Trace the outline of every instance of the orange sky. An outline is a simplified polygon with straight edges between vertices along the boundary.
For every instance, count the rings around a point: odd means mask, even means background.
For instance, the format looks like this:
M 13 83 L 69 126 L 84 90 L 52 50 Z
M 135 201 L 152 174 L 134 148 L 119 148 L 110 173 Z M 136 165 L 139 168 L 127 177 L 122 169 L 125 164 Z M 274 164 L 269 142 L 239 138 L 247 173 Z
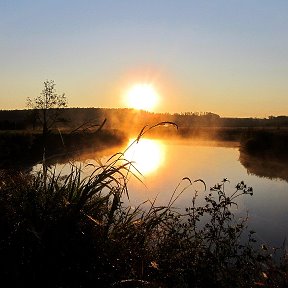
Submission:
M 48 1 L 17 1 L 5 1 L 0 3 L 1 34 L 0 57 L 0 109 L 24 109 L 27 96 L 34 98 L 42 91 L 44 80 L 54 80 L 59 93 L 65 92 L 70 107 L 126 107 L 128 103 L 123 102 L 123 94 L 128 88 L 136 83 L 152 83 L 160 96 L 155 112 L 200 112 L 209 111 L 223 116 L 250 117 L 267 117 L 271 115 L 288 115 L 288 40 L 287 36 L 288 24 L 288 1 L 255 0 L 231 1 L 220 0 L 210 1 L 178 0 L 116 1 Z

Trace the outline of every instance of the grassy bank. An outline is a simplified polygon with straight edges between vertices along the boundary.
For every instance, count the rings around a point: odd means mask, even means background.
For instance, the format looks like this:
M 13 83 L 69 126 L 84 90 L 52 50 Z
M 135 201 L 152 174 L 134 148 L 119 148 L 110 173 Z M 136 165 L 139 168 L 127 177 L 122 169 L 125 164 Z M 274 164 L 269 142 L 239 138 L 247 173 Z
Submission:
M 150 203 L 150 208 L 124 206 L 121 198 L 125 195 L 129 197 L 127 181 L 132 163 L 126 161 L 121 153 L 115 155 L 85 178 L 77 167 L 71 167 L 72 173 L 63 177 L 50 170 L 33 174 L 2 170 L 0 176 L 0 272 L 2 283 L 9 283 L 8 288 L 26 284 L 30 287 L 195 287 L 285 287 L 287 280 L 286 250 L 280 262 L 274 262 L 270 248 L 262 246 L 254 240 L 254 231 L 249 231 L 246 226 L 246 214 L 240 219 L 232 213 L 239 197 L 252 197 L 253 189 L 240 182 L 233 190 L 226 179 L 210 188 L 201 179 L 195 180 L 203 183 L 203 191 L 194 191 L 193 187 L 194 181 L 185 177 L 181 181 L 187 184 L 185 189 L 172 191 L 170 202 L 164 207 L 159 207 L 154 203 Z M 193 191 L 190 203 L 182 213 L 174 205 L 175 200 L 188 190 Z M 196 203 L 200 192 L 205 198 L 205 203 L 200 206 Z
M 66 132 L 54 131 L 45 136 L 46 137 L 45 142 L 46 159 L 50 164 L 54 164 L 61 160 L 63 161 L 68 160 L 84 152 L 100 151 L 107 148 L 116 147 L 123 144 L 127 139 L 126 135 L 115 129 L 103 129 L 93 133 L 87 132 Z M 20 131 L 7 131 L 0 133 L 0 168 L 4 169 L 9 168 L 22 167 L 30 167 L 43 160 L 43 150 L 44 144 L 42 132 Z
M 280 161 L 284 159 L 288 159 L 288 152 L 287 148 L 288 140 L 288 131 L 285 129 L 261 130 L 257 130 L 247 131 L 241 139 L 241 147 L 242 151 L 251 154 L 252 156 L 267 157 L 274 158 L 274 160 Z

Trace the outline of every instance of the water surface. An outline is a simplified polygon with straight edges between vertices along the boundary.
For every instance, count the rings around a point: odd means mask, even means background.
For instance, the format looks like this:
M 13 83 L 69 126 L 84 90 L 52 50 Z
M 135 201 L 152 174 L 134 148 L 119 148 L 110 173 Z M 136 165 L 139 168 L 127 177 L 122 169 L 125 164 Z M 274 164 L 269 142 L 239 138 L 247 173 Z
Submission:
M 135 206 L 147 200 L 156 201 L 156 205 L 167 205 L 177 186 L 176 194 L 190 183 L 186 180 L 182 181 L 183 177 L 188 177 L 193 181 L 201 178 L 206 183 L 208 191 L 204 192 L 204 185 L 200 182 L 196 182 L 185 191 L 173 205 L 180 208 L 189 207 L 196 189 L 199 195 L 198 204 L 204 203 L 204 195 L 208 193 L 210 188 L 226 178 L 230 181 L 225 183 L 225 190 L 228 194 L 234 192 L 236 184 L 243 181 L 255 191 L 253 196 L 248 195 L 238 198 L 238 208 L 233 211 L 239 216 L 249 214 L 249 227 L 257 232 L 256 237 L 261 242 L 278 247 L 282 245 L 288 231 L 288 183 L 284 179 L 285 171 L 280 169 L 276 170 L 272 168 L 273 163 L 266 161 L 263 168 L 263 162 L 258 168 L 256 162 L 251 159 L 249 167 L 240 155 L 238 143 L 216 142 L 202 142 L 167 140 L 142 139 L 136 144 L 131 144 L 133 139 L 124 147 L 119 147 L 118 151 L 125 151 L 124 156 L 136 167 L 131 170 L 139 179 L 130 174 L 128 183 L 129 199 L 125 198 L 125 204 Z M 98 154 L 82 155 L 82 159 L 85 159 L 84 163 L 92 163 L 97 166 L 100 162 L 105 163 L 113 151 L 109 151 L 105 154 Z M 57 168 L 69 172 L 69 166 L 61 165 Z M 273 171 L 270 177 L 269 170 Z M 248 167 L 244 167 L 241 162 Z M 91 171 L 91 166 L 87 172 Z M 126 152 L 125 149 L 130 146 Z

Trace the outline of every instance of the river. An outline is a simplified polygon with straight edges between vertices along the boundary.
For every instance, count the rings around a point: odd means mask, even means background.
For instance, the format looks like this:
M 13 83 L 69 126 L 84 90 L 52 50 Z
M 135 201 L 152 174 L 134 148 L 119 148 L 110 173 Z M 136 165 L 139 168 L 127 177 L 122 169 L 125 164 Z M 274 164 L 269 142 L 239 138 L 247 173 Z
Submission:
M 233 207 L 237 217 L 248 215 L 248 221 L 249 229 L 256 231 L 256 238 L 261 243 L 280 248 L 288 233 L 288 183 L 285 179 L 286 171 L 280 167 L 275 168 L 268 160 L 263 163 L 256 163 L 256 160 L 240 157 L 240 151 L 237 143 L 203 141 L 199 142 L 191 141 L 159 140 L 142 138 L 138 143 L 133 144 L 124 154 L 125 158 L 134 162 L 135 166 L 142 174 L 132 169 L 139 179 L 130 174 L 128 183 L 129 199 L 123 199 L 126 205 L 136 206 L 147 200 L 155 201 L 156 205 L 167 205 L 176 188 L 176 194 L 189 185 L 189 180 L 181 180 L 187 176 L 191 181 L 202 179 L 208 188 L 205 192 L 203 182 L 196 182 L 181 194 L 181 195 L 173 205 L 182 208 L 189 207 L 196 189 L 199 195 L 197 200 L 199 205 L 204 204 L 204 195 L 208 193 L 211 187 L 226 178 L 230 181 L 225 182 L 225 191 L 229 194 L 235 192 L 235 186 L 241 181 L 253 188 L 253 196 L 247 195 L 238 198 L 238 207 Z M 85 161 L 81 165 L 92 163 L 98 166 L 99 160 L 105 162 L 112 152 L 110 151 L 105 154 L 99 154 L 81 155 Z M 57 168 L 68 172 L 69 166 L 62 164 Z M 132 139 L 125 147 L 119 147 L 118 151 L 124 151 L 131 143 Z M 91 167 L 85 173 L 91 172 Z

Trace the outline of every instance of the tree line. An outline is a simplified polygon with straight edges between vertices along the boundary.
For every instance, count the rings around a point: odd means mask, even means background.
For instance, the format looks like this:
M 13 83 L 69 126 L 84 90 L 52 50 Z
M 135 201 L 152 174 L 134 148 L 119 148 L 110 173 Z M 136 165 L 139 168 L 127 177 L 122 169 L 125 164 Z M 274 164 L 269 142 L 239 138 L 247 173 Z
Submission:
M 219 115 L 209 112 L 202 113 L 194 112 L 177 113 L 173 114 L 167 113 L 154 113 L 125 108 L 63 108 L 61 112 L 58 116 L 55 108 L 55 114 L 57 117 L 53 119 L 53 123 L 57 122 L 57 127 L 62 129 L 74 128 L 83 123 L 101 123 L 107 118 L 106 128 L 115 129 L 124 129 L 131 128 L 136 125 L 141 127 L 163 121 L 173 121 L 180 127 L 263 127 L 288 127 L 288 116 L 270 116 L 267 118 L 234 118 L 220 117 Z M 0 110 L 0 130 L 23 130 L 30 129 L 35 130 L 43 128 L 41 121 L 36 117 L 40 110 L 36 109 L 31 110 L 27 109 L 21 110 Z
M 0 110 L 0 130 L 23 130 L 27 129 L 38 130 L 42 130 L 43 137 L 54 128 L 61 129 L 77 129 L 77 127 L 81 127 L 85 129 L 103 125 L 100 123 L 105 123 L 105 128 L 123 130 L 138 130 L 147 125 L 168 121 L 176 123 L 180 127 L 185 129 L 203 127 L 275 127 L 279 128 L 288 126 L 288 116 L 270 116 L 267 118 L 232 118 L 223 117 L 211 112 L 199 112 L 165 113 L 152 113 L 147 111 L 124 108 L 68 108 L 68 102 L 64 93 L 59 95 L 56 91 L 54 80 L 45 80 L 44 87 L 40 94 L 33 99 L 27 98 L 27 109 L 21 110 Z

